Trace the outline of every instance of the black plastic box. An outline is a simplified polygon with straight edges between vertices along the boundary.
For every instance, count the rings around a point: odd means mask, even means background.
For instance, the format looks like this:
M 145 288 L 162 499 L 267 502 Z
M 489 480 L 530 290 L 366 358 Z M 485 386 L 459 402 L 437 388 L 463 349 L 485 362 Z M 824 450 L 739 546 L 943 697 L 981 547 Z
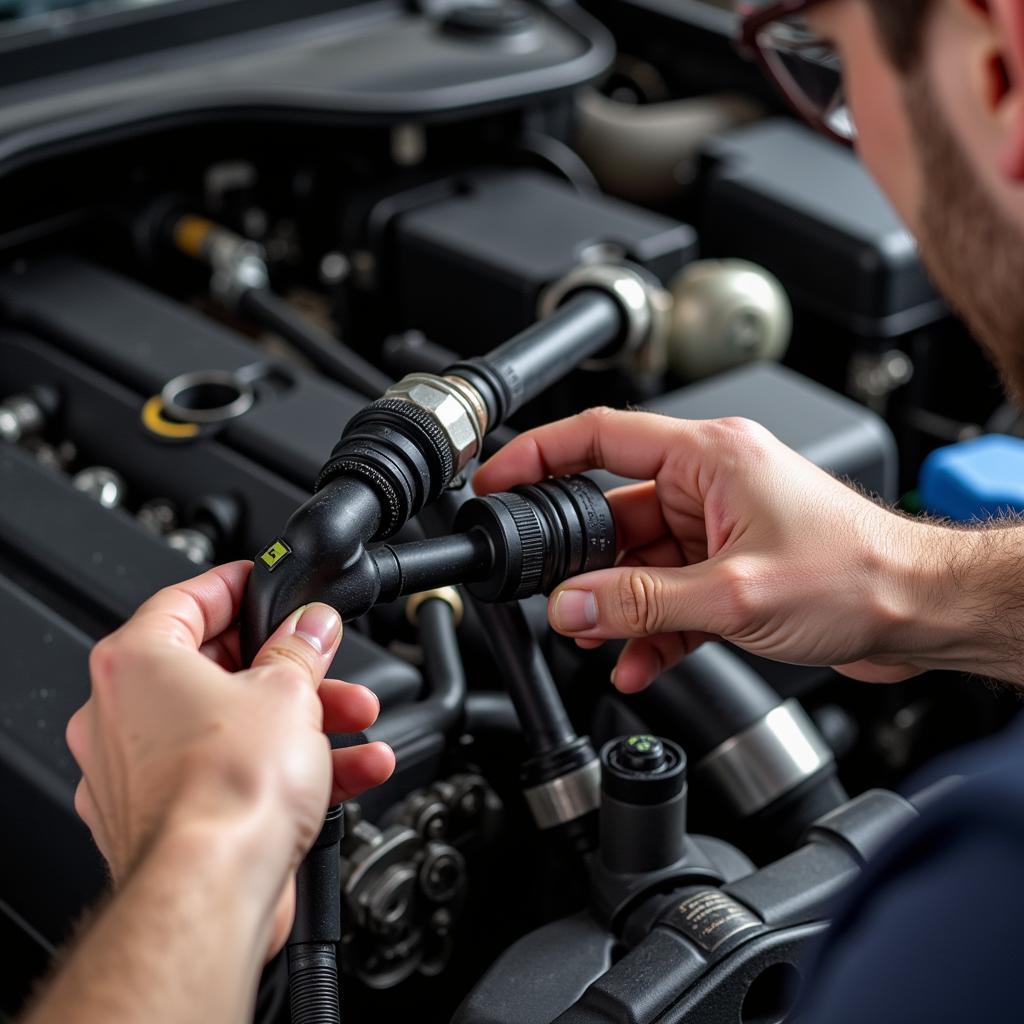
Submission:
M 855 155 L 797 123 L 781 119 L 762 122 L 722 136 L 705 147 L 700 228 L 704 256 L 742 257 L 763 265 L 778 276 L 797 306 L 815 313 L 851 333 L 868 338 L 892 338 L 917 330 L 949 315 L 947 308 L 930 283 L 918 256 L 916 243 Z
M 586 254 L 607 245 L 611 251 L 641 265 L 665 282 L 697 255 L 697 238 L 692 227 L 599 194 L 579 192 L 567 183 L 533 170 L 476 174 L 461 180 L 456 194 L 399 215 L 395 229 L 398 287 L 404 324 L 422 330 L 433 339 L 466 354 L 486 351 L 536 321 L 542 291 L 577 267 Z

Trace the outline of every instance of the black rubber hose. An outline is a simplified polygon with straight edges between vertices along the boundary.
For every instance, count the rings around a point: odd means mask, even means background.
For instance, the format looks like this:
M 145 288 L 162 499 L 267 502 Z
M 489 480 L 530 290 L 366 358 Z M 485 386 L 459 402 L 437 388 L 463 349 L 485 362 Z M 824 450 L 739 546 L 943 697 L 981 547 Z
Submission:
M 376 564 L 380 579 L 381 599 L 391 600 L 399 596 L 482 579 L 492 572 L 494 565 L 493 547 L 482 530 L 471 531 L 395 545 L 384 545 L 370 553 Z
M 521 736 L 521 726 L 511 699 L 507 693 L 495 691 L 476 691 L 468 694 L 465 703 L 465 731 L 470 734 L 501 734 Z
M 578 739 L 539 646 L 518 604 L 491 604 L 476 600 L 475 608 L 491 643 L 496 662 L 521 724 L 528 751 L 531 755 L 539 755 L 573 745 Z
M 427 599 L 421 604 L 418 614 L 419 637 L 424 656 L 425 674 L 429 690 L 426 699 L 385 712 L 365 733 L 369 741 L 385 741 L 393 748 L 432 732 L 447 734 L 461 726 L 465 714 L 466 680 L 451 606 L 443 599 Z
M 342 477 L 329 483 L 327 487 L 295 512 L 279 537 L 256 556 L 243 601 L 240 631 L 243 657 L 248 665 L 279 623 L 300 606 L 316 600 L 332 601 L 332 591 L 349 566 L 360 559 L 364 545 L 375 533 L 381 517 L 381 500 L 370 483 L 355 477 Z
M 340 1001 L 335 946 L 330 943 L 302 943 L 288 947 L 290 1010 L 292 1024 L 340 1024 Z
M 624 314 L 617 301 L 607 291 L 585 290 L 572 296 L 547 318 L 521 332 L 486 355 L 456 363 L 448 372 L 466 377 L 483 391 L 489 390 L 489 417 L 492 427 L 502 423 L 528 402 L 545 391 L 586 360 L 598 354 L 622 338 L 625 328 Z
M 252 288 L 243 293 L 239 301 L 239 310 L 269 329 L 281 335 L 305 356 L 324 374 L 372 399 L 379 398 L 393 382 L 388 375 L 330 334 L 316 326 L 294 309 L 288 302 L 266 288 Z
M 708 643 L 699 648 L 635 699 L 635 705 L 644 719 L 657 724 L 660 731 L 681 743 L 694 763 L 726 740 L 759 721 L 782 702 L 778 693 L 737 655 L 719 643 Z
M 343 804 L 329 808 L 321 832 L 299 867 L 296 879 L 295 917 L 287 949 L 292 1024 L 340 1024 L 340 1003 L 336 948 L 341 936 L 340 842 L 344 834 L 345 816 Z M 348 743 L 354 744 L 365 741 L 361 734 L 346 737 Z

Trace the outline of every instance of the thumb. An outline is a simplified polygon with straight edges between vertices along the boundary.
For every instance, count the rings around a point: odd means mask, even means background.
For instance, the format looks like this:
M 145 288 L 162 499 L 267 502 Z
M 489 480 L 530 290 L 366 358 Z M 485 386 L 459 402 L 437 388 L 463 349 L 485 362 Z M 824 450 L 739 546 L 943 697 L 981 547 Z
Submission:
M 333 660 L 342 635 L 342 622 L 337 612 L 327 604 L 313 603 L 297 610 L 285 620 L 271 636 L 253 659 L 252 668 L 288 665 L 298 668 L 314 687 L 318 687 Z
M 623 566 L 575 577 L 557 589 L 549 600 L 549 620 L 557 632 L 577 639 L 622 639 L 654 636 L 659 634 L 683 631 L 717 633 L 710 608 L 710 563 L 704 562 L 694 566 L 676 567 Z

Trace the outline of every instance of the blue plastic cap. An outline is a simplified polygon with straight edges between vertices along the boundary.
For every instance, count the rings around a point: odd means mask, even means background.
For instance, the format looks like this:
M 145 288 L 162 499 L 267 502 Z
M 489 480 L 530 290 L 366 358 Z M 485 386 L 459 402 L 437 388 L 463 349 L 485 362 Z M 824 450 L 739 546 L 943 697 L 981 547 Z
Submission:
M 991 435 L 936 450 L 929 455 L 922 466 L 919 489 L 922 502 L 928 512 L 961 522 L 982 521 L 1012 511 L 1024 514 L 1024 440 L 1002 435 Z

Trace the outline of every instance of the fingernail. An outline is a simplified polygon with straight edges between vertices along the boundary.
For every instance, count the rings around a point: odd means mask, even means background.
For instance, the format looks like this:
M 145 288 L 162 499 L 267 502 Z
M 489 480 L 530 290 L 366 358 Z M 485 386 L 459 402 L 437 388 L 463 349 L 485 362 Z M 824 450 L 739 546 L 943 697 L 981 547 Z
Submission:
M 312 646 L 319 655 L 331 649 L 338 638 L 341 628 L 340 616 L 334 609 L 326 605 L 317 603 L 309 606 L 303 610 L 296 624 L 294 633 Z
M 380 700 L 375 691 L 368 687 L 364 687 L 374 700 L 376 706 L 375 719 L 379 716 L 381 708 Z
M 616 669 L 613 669 L 610 674 L 610 680 L 613 687 L 617 687 L 616 678 Z
M 589 591 L 571 589 L 560 592 L 557 597 L 553 609 L 553 617 L 557 628 L 565 633 L 581 632 L 592 628 L 597 625 L 597 605 L 595 595 Z

